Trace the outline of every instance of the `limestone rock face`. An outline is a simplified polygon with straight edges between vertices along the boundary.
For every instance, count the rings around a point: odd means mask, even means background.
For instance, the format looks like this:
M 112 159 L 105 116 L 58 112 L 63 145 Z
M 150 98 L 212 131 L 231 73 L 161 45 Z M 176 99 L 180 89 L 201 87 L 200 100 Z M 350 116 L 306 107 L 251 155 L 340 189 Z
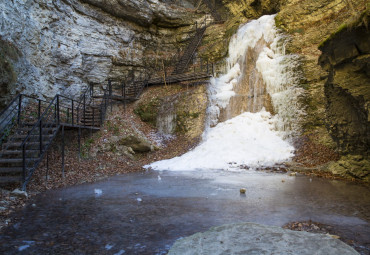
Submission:
M 57 0 L 53 1 L 43 0 L 24 1 L 20 0 L 0 1 L 0 34 L 1 44 L 11 45 L 18 56 L 12 58 L 8 56 L 6 61 L 1 63 L 1 71 L 5 70 L 8 74 L 14 72 L 17 78 L 16 84 L 11 78 L 2 82 L 2 100 L 8 102 L 17 93 L 21 92 L 31 95 L 49 98 L 57 93 L 61 93 L 69 96 L 76 96 L 90 83 L 104 83 L 108 78 L 117 79 L 138 79 L 151 70 L 146 69 L 164 56 L 158 52 L 166 52 L 166 57 L 172 52 L 177 52 L 178 43 L 186 39 L 186 33 L 192 27 L 186 26 L 193 22 L 194 13 L 181 6 L 154 0 Z M 1 55 L 7 55 L 7 50 L 0 46 Z
M 157 0 L 144 1 L 134 0 L 82 0 L 82 1 L 98 7 L 116 17 L 131 21 L 139 24 L 143 26 L 149 26 L 153 24 L 166 27 L 174 27 L 179 26 L 190 25 L 193 21 L 189 19 L 187 14 L 182 10 L 178 8 L 174 9 L 171 9 L 165 6 L 164 4 Z
M 195 139 L 201 136 L 205 127 L 206 111 L 208 100 L 205 86 L 199 86 L 190 90 L 164 98 L 161 104 L 156 121 L 156 126 L 158 127 L 159 131 L 165 134 L 171 134 L 178 133 L 185 134 L 190 139 Z
M 325 94 L 327 98 L 327 123 L 329 131 L 342 153 L 356 153 L 368 155 L 370 146 L 370 67 L 370 33 L 368 29 L 370 22 L 370 15 L 362 17 L 358 24 L 353 27 L 344 29 L 335 34 L 320 47 L 322 54 L 319 60 L 321 65 L 330 73 L 325 85 Z
M 208 103 L 208 100 L 206 88 L 206 82 L 205 85 L 199 85 L 195 87 L 189 87 L 172 85 L 166 88 L 154 87 L 147 90 L 136 104 L 135 113 L 140 117 L 142 121 L 149 123 L 157 128 L 159 133 L 166 136 L 168 135 L 179 134 L 185 135 L 189 141 L 194 141 L 200 138 L 205 128 L 206 116 L 206 111 Z

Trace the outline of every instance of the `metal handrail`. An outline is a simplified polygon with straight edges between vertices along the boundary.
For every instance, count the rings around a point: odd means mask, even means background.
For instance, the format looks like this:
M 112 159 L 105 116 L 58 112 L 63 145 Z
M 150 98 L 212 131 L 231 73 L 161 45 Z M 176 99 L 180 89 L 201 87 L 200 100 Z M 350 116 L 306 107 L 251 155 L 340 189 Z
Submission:
M 72 125 L 74 125 L 74 102 L 78 103 L 77 104 L 76 115 L 77 113 L 77 121 L 76 123 L 80 129 L 82 123 L 80 123 L 80 113 L 79 111 L 81 104 L 84 108 L 84 115 L 87 107 L 91 107 L 92 104 L 86 105 L 86 93 L 84 93 L 84 97 L 79 99 L 82 100 L 77 102 L 73 99 L 62 95 L 57 94 L 49 104 L 38 120 L 33 126 L 21 143 L 23 164 L 23 188 L 25 188 L 28 182 L 32 176 L 34 171 L 43 158 L 51 143 L 60 129 L 61 125 L 69 124 L 69 120 L 68 113 L 71 109 L 72 113 Z M 39 136 L 39 158 L 35 161 L 31 161 L 32 166 L 28 166 L 26 152 L 27 152 L 26 145 L 30 142 L 31 136 L 34 136 L 35 134 Z M 51 128 L 51 127 L 55 127 L 55 132 L 54 130 L 50 137 L 47 142 L 43 140 L 43 130 Z M 102 120 L 105 116 L 106 107 L 104 108 L 106 96 L 101 105 L 102 115 Z M 60 104 L 61 98 L 65 99 L 71 102 L 72 108 L 67 104 Z M 64 117 L 62 111 L 67 110 L 67 119 L 64 123 L 62 119 Z M 47 122 L 49 117 L 53 118 L 53 121 Z M 95 121 L 93 116 L 93 121 L 92 125 L 95 125 Z M 90 97 L 92 94 L 91 89 L 89 87 L 90 93 Z M 31 171 L 27 174 L 27 170 Z
M 18 98 L 19 101 L 19 97 L 24 94 L 18 94 L 8 105 L 0 114 L 0 119 L 1 117 L 10 107 Z
M 35 129 L 36 127 L 40 126 L 40 124 L 42 120 L 45 116 L 46 114 L 52 106 L 53 104 L 54 106 L 54 101 L 56 101 L 59 95 L 56 95 L 50 103 L 48 107 L 45 110 L 38 120 L 33 126 L 26 137 L 23 141 L 21 145 L 22 148 L 24 145 L 28 140 L 31 134 Z

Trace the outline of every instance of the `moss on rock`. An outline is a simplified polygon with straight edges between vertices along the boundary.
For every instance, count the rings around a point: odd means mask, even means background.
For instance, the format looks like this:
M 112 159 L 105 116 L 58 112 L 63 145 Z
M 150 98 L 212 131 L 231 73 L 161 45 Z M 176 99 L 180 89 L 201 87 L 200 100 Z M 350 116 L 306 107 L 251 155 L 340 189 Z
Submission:
M 326 170 L 333 174 L 342 177 L 349 179 L 358 179 L 362 180 L 366 182 L 370 182 L 370 159 L 365 157 L 361 155 L 347 155 L 342 157 L 339 161 L 331 163 Z
M 152 98 L 149 102 L 145 103 L 146 102 L 140 102 L 137 106 L 134 111 L 134 113 L 138 115 L 143 122 L 145 122 L 149 123 L 155 127 L 158 113 L 158 109 L 160 105 L 162 100 L 160 98 L 156 97 Z

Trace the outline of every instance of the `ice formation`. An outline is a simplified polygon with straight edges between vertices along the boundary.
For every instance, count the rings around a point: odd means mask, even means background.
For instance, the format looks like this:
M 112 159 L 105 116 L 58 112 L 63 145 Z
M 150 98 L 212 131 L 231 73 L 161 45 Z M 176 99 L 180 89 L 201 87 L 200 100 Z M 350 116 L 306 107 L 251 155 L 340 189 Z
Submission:
M 209 88 L 210 103 L 207 110 L 208 118 L 207 127 L 203 135 L 203 139 L 200 145 L 181 156 L 166 160 L 155 162 L 144 167 L 160 170 L 186 171 L 204 169 L 223 169 L 227 170 L 245 168 L 258 168 L 269 167 L 287 161 L 293 156 L 294 148 L 286 139 L 292 136 L 298 129 L 298 124 L 292 124 L 292 119 L 298 120 L 304 114 L 299 105 L 299 97 L 302 92 L 296 85 L 299 80 L 299 73 L 293 71 L 297 61 L 296 56 L 284 55 L 284 38 L 277 33 L 274 19 L 274 15 L 265 16 L 241 26 L 230 42 L 229 49 L 229 57 L 227 61 L 227 73 L 217 78 L 212 78 Z M 271 97 L 271 102 L 277 115 L 273 116 L 262 107 L 257 113 L 245 112 L 231 119 L 218 123 L 220 111 L 229 105 L 230 99 L 235 96 L 234 87 L 242 80 L 248 49 L 252 49 L 262 42 L 264 46 L 258 56 L 256 67 L 263 79 L 266 93 Z

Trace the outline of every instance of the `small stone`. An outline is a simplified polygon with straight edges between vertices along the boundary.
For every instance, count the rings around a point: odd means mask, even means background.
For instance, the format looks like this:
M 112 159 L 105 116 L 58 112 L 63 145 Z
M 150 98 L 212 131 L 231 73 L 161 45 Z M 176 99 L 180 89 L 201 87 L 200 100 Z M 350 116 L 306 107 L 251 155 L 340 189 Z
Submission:
M 293 172 L 288 175 L 290 176 L 296 176 L 298 174 L 295 172 Z
M 19 197 L 23 198 L 27 198 L 28 196 L 27 192 L 19 190 L 20 189 L 16 189 L 12 191 L 11 194 L 16 196 Z
M 286 181 L 283 179 L 280 181 L 284 183 Z
M 36 207 L 36 204 L 32 204 L 32 207 Z
M 245 194 L 246 192 L 246 188 L 240 188 L 240 192 L 241 194 Z
M 0 207 L 0 212 L 4 211 L 8 208 L 5 207 Z

